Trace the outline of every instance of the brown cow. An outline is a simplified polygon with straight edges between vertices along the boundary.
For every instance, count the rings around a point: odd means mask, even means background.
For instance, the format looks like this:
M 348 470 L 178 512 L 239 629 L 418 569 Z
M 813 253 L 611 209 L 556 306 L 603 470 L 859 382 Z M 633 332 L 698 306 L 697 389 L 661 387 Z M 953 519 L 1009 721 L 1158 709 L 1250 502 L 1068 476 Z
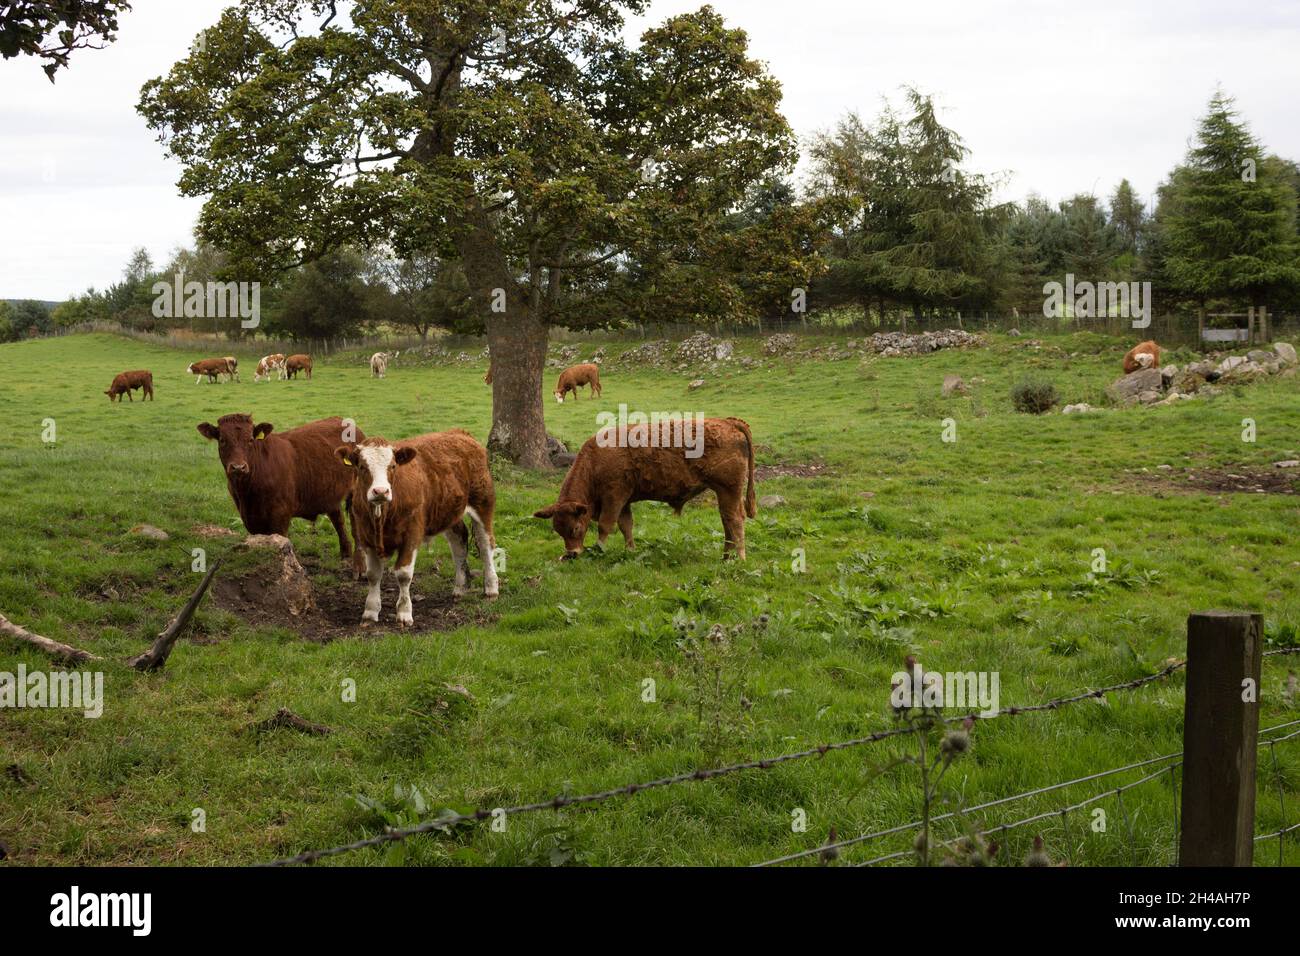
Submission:
M 281 353 L 273 353 L 260 359 L 256 368 L 254 382 L 265 380 L 269 382 L 272 371 L 277 371 L 281 380 L 286 377 L 285 366 L 285 356 Z
M 1161 349 L 1156 342 L 1149 340 L 1140 343 L 1128 352 L 1123 358 L 1123 370 L 1126 375 L 1141 369 L 1160 368 Z
M 152 400 L 154 396 L 152 384 L 152 373 L 147 370 L 134 370 L 120 373 L 115 376 L 109 390 L 106 391 L 111 403 L 115 400 L 120 401 L 120 394 L 126 394 L 129 400 L 133 402 L 132 391 L 137 388 L 143 389 L 142 400 Z
M 599 366 L 588 363 L 573 366 L 565 370 L 560 376 L 554 392 L 556 400 L 561 403 L 566 399 L 568 391 L 572 391 L 576 401 L 579 396 L 579 387 L 583 385 L 589 385 L 592 397 L 598 397 L 601 393 L 601 387 L 599 379 Z
M 484 564 L 484 596 L 495 599 L 499 592 L 499 582 L 493 562 L 494 540 L 492 525 L 496 498 L 485 449 L 467 432 L 457 429 L 422 435 L 393 444 L 379 437 L 335 448 L 336 457 L 352 470 L 352 516 L 358 547 L 364 553 L 369 586 L 362 621 L 378 621 L 381 607 L 380 586 L 387 557 L 396 555 L 395 569 L 399 592 L 395 615 L 400 626 L 413 623 L 410 589 L 418 547 L 436 534 L 443 534 L 449 542 L 455 567 L 454 594 L 459 597 L 469 592 L 468 533 L 463 519 L 468 514 Z
M 213 358 L 211 359 L 204 359 L 190 364 L 187 369 L 190 374 L 196 374 L 196 385 L 200 383 L 205 375 L 211 384 L 219 381 L 219 376 L 228 373 L 229 367 L 226 358 Z
M 361 430 L 337 417 L 319 420 L 282 432 L 274 432 L 271 423 L 254 424 L 249 414 L 232 414 L 221 417 L 215 427 L 205 421 L 196 427 L 205 438 L 217 441 L 220 459 L 227 476 L 228 489 L 248 533 L 286 535 L 293 517 L 314 521 L 321 514 L 327 515 L 338 536 L 340 555 L 346 560 L 353 552 L 343 526 L 341 505 L 351 486 L 352 474 L 335 459 L 334 450 L 340 441 L 353 437 L 364 440 Z
M 285 365 L 288 379 L 295 378 L 299 371 L 305 371 L 308 380 L 312 379 L 312 370 L 313 366 L 311 356 L 304 354 L 298 354 L 287 357 Z
M 226 373 L 231 380 L 239 381 L 238 368 L 238 361 L 236 357 L 230 356 L 225 356 L 224 360 L 227 366 Z
M 554 530 L 564 539 L 566 560 L 581 554 L 590 521 L 597 520 L 601 547 L 617 523 L 628 548 L 633 548 L 632 502 L 647 500 L 667 502 L 678 515 L 687 502 L 710 488 L 716 494 L 725 536 L 724 559 L 734 551 L 738 558 L 745 559 L 744 520 L 756 515 L 754 450 L 748 423 L 736 418 L 719 419 L 683 419 L 676 431 L 645 424 L 626 426 L 626 441 L 612 425 L 587 440 L 570 466 L 555 503 L 534 513 L 534 518 L 551 519 Z

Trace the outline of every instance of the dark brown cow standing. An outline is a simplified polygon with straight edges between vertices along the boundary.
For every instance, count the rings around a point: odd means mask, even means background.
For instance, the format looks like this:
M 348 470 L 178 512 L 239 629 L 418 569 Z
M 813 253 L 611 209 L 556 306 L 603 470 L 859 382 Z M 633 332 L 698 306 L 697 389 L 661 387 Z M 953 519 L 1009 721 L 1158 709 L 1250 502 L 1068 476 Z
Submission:
M 597 521 L 601 546 L 617 524 L 628 548 L 633 548 L 632 502 L 646 500 L 667 502 L 678 515 L 687 502 L 707 490 L 715 491 L 725 536 L 724 558 L 733 555 L 745 559 L 744 519 L 756 516 L 754 451 L 749 425 L 741 419 L 703 419 L 703 454 L 691 459 L 682 447 L 627 447 L 635 443 L 648 445 L 649 425 L 628 426 L 629 440 L 626 445 L 615 444 L 610 427 L 586 441 L 567 473 L 555 504 L 534 513 L 536 518 L 551 519 L 554 530 L 565 540 L 565 558 L 575 558 L 582 550 L 590 521 Z M 646 430 L 637 437 L 636 429 Z
M 418 548 L 434 535 L 443 534 L 449 542 L 455 566 L 454 594 L 461 596 L 469 591 L 468 534 L 463 518 L 469 516 L 484 565 L 484 594 L 495 599 L 500 589 L 492 555 L 495 545 L 492 526 L 496 498 L 485 448 L 464 430 L 455 430 L 422 435 L 393 444 L 379 437 L 335 448 L 336 457 L 352 472 L 352 521 L 359 551 L 364 552 L 369 591 L 361 621 L 378 621 L 381 608 L 380 585 L 387 557 L 396 555 L 395 572 L 400 590 L 395 612 L 399 625 L 413 624 L 410 588 Z
M 295 378 L 299 371 L 305 371 L 308 380 L 312 379 L 312 373 L 313 365 L 311 357 L 305 354 L 297 354 L 287 357 L 285 364 L 287 374 L 290 379 Z
M 573 366 L 562 372 L 557 382 L 554 394 L 557 401 L 562 403 L 571 390 L 575 396 L 576 401 L 579 397 L 579 387 L 583 385 L 589 385 L 592 397 L 599 397 L 602 391 L 599 379 L 599 366 L 591 363 L 586 363 Z
M 201 435 L 218 442 L 219 456 L 227 476 L 228 489 L 248 533 L 286 535 L 293 517 L 313 521 L 324 513 L 337 532 L 341 557 L 348 559 L 353 550 L 343 527 L 341 505 L 351 486 L 353 473 L 336 459 L 334 450 L 347 436 L 365 440 L 360 430 L 336 417 L 316 421 L 282 432 L 274 432 L 271 423 L 254 424 L 250 414 L 234 414 L 221 417 L 215 427 L 205 421 L 196 427 Z
M 137 388 L 142 388 L 142 400 L 152 400 L 154 396 L 152 384 L 152 373 L 147 370 L 133 370 L 120 373 L 114 377 L 109 390 L 105 392 L 109 397 L 111 403 L 115 400 L 120 401 L 121 394 L 126 394 L 129 400 L 133 402 L 132 391 Z

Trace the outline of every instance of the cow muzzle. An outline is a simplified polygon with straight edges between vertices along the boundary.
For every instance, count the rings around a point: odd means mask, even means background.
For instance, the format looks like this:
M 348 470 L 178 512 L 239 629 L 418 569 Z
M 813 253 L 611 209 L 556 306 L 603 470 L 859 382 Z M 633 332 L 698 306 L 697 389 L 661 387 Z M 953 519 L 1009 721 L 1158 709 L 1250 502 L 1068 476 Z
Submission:
M 248 464 L 245 462 L 231 462 L 227 468 L 229 474 L 247 475 L 249 468 Z
M 569 561 L 577 559 L 581 553 L 581 549 L 576 550 L 566 550 L 561 557 L 560 561 Z

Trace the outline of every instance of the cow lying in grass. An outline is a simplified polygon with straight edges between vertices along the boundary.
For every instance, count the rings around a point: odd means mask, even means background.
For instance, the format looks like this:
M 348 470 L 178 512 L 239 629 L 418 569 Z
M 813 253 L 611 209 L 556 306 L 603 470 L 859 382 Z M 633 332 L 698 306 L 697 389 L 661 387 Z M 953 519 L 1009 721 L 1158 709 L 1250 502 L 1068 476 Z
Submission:
M 312 521 L 324 513 L 336 530 L 341 557 L 346 560 L 352 555 L 352 547 L 343 527 L 341 505 L 351 486 L 352 473 L 338 461 L 333 453 L 339 442 L 351 437 L 365 440 L 361 431 L 338 417 L 319 420 L 282 432 L 274 432 L 271 423 L 254 424 L 249 414 L 234 414 L 221 417 L 215 426 L 205 421 L 196 427 L 202 436 L 218 442 L 219 456 L 227 477 L 228 489 L 248 533 L 286 535 L 293 517 Z
M 579 396 L 579 387 L 583 385 L 589 385 L 592 397 L 599 397 L 601 393 L 601 387 L 599 379 L 599 368 L 596 364 L 587 363 L 573 366 L 565 370 L 559 377 L 554 393 L 557 402 L 563 403 L 568 392 L 572 391 L 575 396 L 575 401 Z
M 116 400 L 120 402 L 120 396 L 125 393 L 133 403 L 132 391 L 137 388 L 142 389 L 142 400 L 153 400 L 152 375 L 149 370 L 134 370 L 120 373 L 114 377 L 109 390 L 106 391 L 111 403 Z
M 387 557 L 396 556 L 395 570 L 399 591 L 395 615 L 400 626 L 413 624 L 410 590 L 418 548 L 438 533 L 447 538 L 455 564 L 454 593 L 458 597 L 469 593 L 468 534 L 463 518 L 470 517 L 478 550 L 484 562 L 484 593 L 487 598 L 497 598 L 500 586 L 491 556 L 495 546 L 492 525 L 496 498 L 485 449 L 470 434 L 455 428 L 446 432 L 426 434 L 393 444 L 379 437 L 336 447 L 334 454 L 351 472 L 352 519 L 359 549 L 364 553 L 369 589 L 361 621 L 378 621 L 381 608 L 381 581 Z
M 588 528 L 593 519 L 599 526 L 598 542 L 601 546 L 617 524 L 628 548 L 633 548 L 632 502 L 646 500 L 667 502 L 678 515 L 687 502 L 707 490 L 715 491 L 725 536 L 724 557 L 745 558 L 744 521 L 756 515 L 754 450 L 749 425 L 740 419 L 703 419 L 702 453 L 697 457 L 687 456 L 692 442 L 699 442 L 698 436 L 684 435 L 686 430 L 701 427 L 701 422 L 688 419 L 681 422 L 686 444 L 651 441 L 651 425 L 628 425 L 626 444 L 619 441 L 612 426 L 587 440 L 570 466 L 555 503 L 534 513 L 535 518 L 548 519 L 565 544 L 565 560 L 580 555 Z
M 1138 344 L 1125 355 L 1123 361 L 1123 370 L 1126 375 L 1142 369 L 1159 368 L 1161 352 L 1160 348 L 1156 342 L 1149 340 Z

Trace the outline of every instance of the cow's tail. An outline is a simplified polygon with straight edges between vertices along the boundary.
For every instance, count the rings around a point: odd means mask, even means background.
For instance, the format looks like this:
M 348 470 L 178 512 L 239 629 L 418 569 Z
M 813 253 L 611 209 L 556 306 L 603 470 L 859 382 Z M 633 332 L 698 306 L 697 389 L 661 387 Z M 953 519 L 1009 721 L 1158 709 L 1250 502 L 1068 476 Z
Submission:
M 745 507 L 746 515 L 750 518 L 756 517 L 757 507 L 755 488 L 755 456 L 752 435 L 748 423 L 738 418 L 728 419 L 744 433 L 747 444 L 748 466 L 747 486 L 745 500 Z

